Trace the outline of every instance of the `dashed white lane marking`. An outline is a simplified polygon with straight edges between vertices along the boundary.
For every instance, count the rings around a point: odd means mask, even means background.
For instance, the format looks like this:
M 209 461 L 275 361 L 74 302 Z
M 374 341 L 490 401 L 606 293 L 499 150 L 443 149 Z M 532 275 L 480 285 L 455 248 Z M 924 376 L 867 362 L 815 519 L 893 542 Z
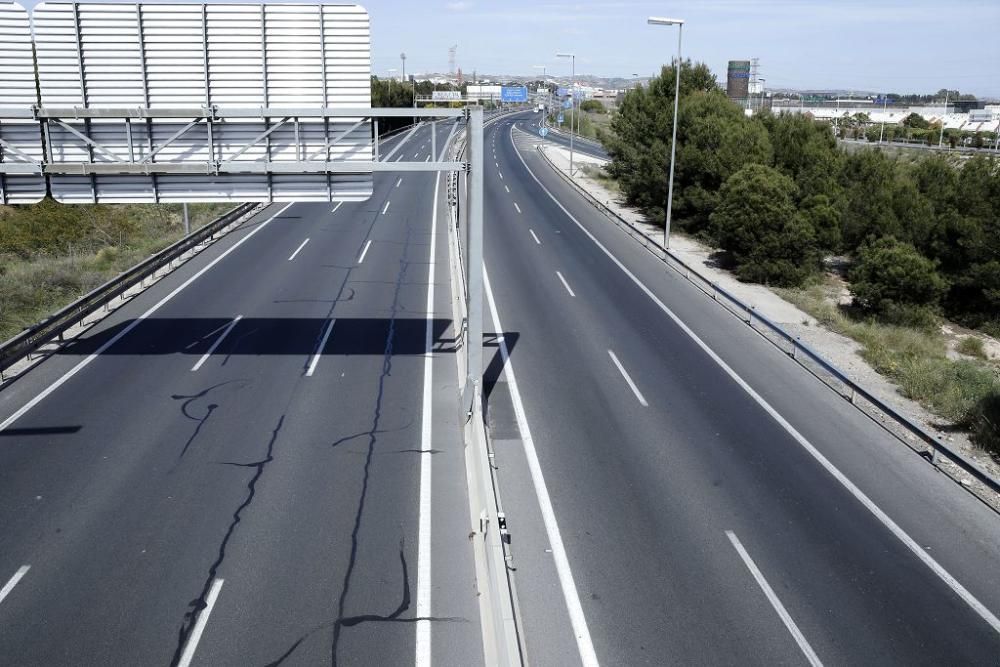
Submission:
M 996 632 L 1000 634 L 1000 619 L 994 614 L 940 564 L 915 540 L 873 501 L 752 387 L 637 277 L 581 223 L 577 220 L 541 182 L 527 164 L 514 142 L 511 129 L 510 139 L 516 154 L 528 173 L 549 197 L 585 235 L 697 345 L 801 446 L 808 453 L 914 555 L 948 586 Z
M 499 178 L 502 180 L 504 179 L 503 175 L 501 171 L 498 171 Z
M 362 264 L 369 249 L 372 243 L 370 238 L 366 243 L 359 257 L 357 262 L 359 265 Z
M 521 210 L 516 202 L 514 202 L 514 206 L 518 213 L 521 214 Z
M 402 181 L 402 177 L 399 177 L 395 186 L 397 188 L 399 187 Z
M 27 573 L 30 569 L 30 565 L 22 565 L 0 590 L 0 604 L 5 599 L 19 582 Z
M 395 161 L 397 162 L 401 161 L 404 156 L 402 154 L 398 157 L 397 157 Z
M 336 213 L 338 209 L 342 206 L 344 202 L 342 201 L 337 203 L 335 207 L 331 210 L 331 213 Z
M 229 248 L 135 319 L 117 334 L 64 374 L 0 424 L 0 432 L 4 431 L 30 410 L 88 365 L 103 354 L 145 320 L 151 316 L 172 299 L 265 227 L 294 204 L 288 203 L 274 215 L 262 222 Z
M 310 238 L 306 238 L 288 258 L 288 261 L 292 261 L 297 255 L 305 246 L 309 242 Z
M 534 231 L 532 229 L 528 229 L 531 235 L 536 243 L 536 244 L 541 245 L 541 243 Z
M 559 271 L 556 271 L 556 274 L 571 297 L 577 297 L 573 291 L 564 277 Z
M 504 186 L 507 193 L 510 193 L 510 191 L 509 187 L 505 184 Z
M 415 158 L 417 158 L 419 154 L 419 150 L 418 152 L 415 152 L 413 156 Z
M 243 316 L 239 314 L 233 321 L 229 323 L 221 334 L 213 343 L 208 350 L 191 369 L 192 372 L 196 372 L 212 355 L 221 343 L 231 332 L 242 318 Z
M 425 159 L 425 162 L 429 162 L 431 157 L 429 154 Z
M 624 378 L 639 402 L 644 407 L 648 407 L 648 403 L 623 366 L 613 351 L 609 349 L 608 353 L 614 363 Z
M 391 202 L 392 201 L 386 201 L 386 203 L 381 213 L 383 214 L 381 215 L 385 215 L 388 209 Z
M 519 390 L 513 366 L 505 340 L 501 334 L 504 330 L 498 314 L 487 270 L 484 264 L 483 269 L 483 281 L 488 305 L 494 328 L 497 333 L 501 357 L 526 458 L 552 554 L 553 559 L 576 641 L 582 665 L 586 667 L 598 667 L 598 662 L 579 596 L 537 454 Z
M 306 373 L 306 377 L 311 377 L 314 373 L 322 353 L 326 346 L 336 320 L 332 318 L 327 325 L 325 330 L 322 336 L 321 341 L 311 360 Z
M 206 626 L 210 615 L 218 598 L 222 586 L 225 580 L 222 579 L 215 579 L 212 584 L 205 602 L 205 606 L 200 612 L 194 627 L 185 644 L 184 650 L 178 663 L 178 667 L 189 667 L 193 658 L 199 642 Z
M 822 667 L 822 663 L 755 563 L 733 531 L 727 529 L 725 532 L 730 541 L 786 627 L 802 651 L 809 663 L 814 667 Z

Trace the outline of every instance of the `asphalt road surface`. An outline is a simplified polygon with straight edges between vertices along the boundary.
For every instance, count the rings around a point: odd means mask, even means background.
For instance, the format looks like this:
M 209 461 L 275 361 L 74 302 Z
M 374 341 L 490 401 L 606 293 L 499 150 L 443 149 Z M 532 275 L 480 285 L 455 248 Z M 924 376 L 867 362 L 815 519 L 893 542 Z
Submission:
M 502 331 L 511 359 L 504 372 L 498 350 L 488 366 L 488 419 L 497 452 L 501 493 L 512 531 L 516 586 L 528 655 L 534 664 L 568 664 L 568 656 L 604 664 L 997 664 L 1000 650 L 1000 523 L 997 516 L 692 287 L 608 222 L 540 159 L 533 113 L 492 125 L 487 136 L 486 262 L 494 320 L 486 330 Z
M 458 406 L 443 184 L 435 201 L 435 175 L 418 173 L 376 174 L 374 198 L 362 203 L 272 205 L 0 392 L 0 663 L 7 665 L 481 664 L 482 647 Z M 389 159 L 426 160 L 431 146 L 428 126 L 383 144 L 383 156 L 402 143 Z M 63 383 L 11 422 L 10 418 L 61 379 Z M 439 151 L 447 133 L 439 128 Z

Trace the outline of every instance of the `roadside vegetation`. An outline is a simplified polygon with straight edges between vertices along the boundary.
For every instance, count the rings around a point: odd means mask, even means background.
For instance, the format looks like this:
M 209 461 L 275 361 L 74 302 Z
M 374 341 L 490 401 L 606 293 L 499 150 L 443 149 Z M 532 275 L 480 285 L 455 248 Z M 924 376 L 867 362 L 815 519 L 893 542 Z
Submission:
M 916 399 L 944 418 L 972 430 L 977 442 L 1000 455 L 1000 372 L 996 364 L 975 353 L 952 360 L 938 328 L 943 317 L 1000 336 L 1000 162 L 981 155 L 962 160 L 939 154 L 893 158 L 876 148 L 849 152 L 839 149 L 830 124 L 794 114 L 747 116 L 727 99 L 707 65 L 682 63 L 673 209 L 675 227 L 721 250 L 720 260 L 741 279 L 787 289 L 783 294 L 832 328 L 862 343 L 864 357 L 878 370 L 898 383 L 903 394 Z M 650 221 L 663 220 L 673 111 L 674 71 L 667 66 L 646 85 L 629 91 L 600 138 L 613 159 L 606 169 L 617 182 L 624 200 L 644 212 Z M 847 267 L 845 274 L 852 299 L 850 305 L 816 297 L 831 259 Z M 910 126 L 920 124 L 911 117 L 905 130 L 932 130 Z
M 181 205 L 63 205 L 46 198 L 40 204 L 25 206 L 0 206 L 0 341 L 6 340 L 152 254 L 181 238 L 184 231 Z M 229 204 L 190 204 L 189 213 L 192 230 L 202 226 L 233 206 Z

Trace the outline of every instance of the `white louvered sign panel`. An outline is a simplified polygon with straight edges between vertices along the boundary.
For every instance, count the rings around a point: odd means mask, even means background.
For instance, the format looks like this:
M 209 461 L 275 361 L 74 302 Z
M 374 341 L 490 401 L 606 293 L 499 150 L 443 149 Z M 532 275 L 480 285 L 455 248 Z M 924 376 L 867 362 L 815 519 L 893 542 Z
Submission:
M 37 122 L 27 122 L 6 117 L 4 112 L 29 108 L 37 102 L 29 14 L 22 6 L 8 2 L 0 2 L 0 162 L 13 166 L 24 165 L 25 169 L 32 163 L 40 163 L 43 158 L 43 146 L 40 127 Z M 46 194 L 46 183 L 41 175 L 0 173 L 0 204 L 25 204 L 39 202 Z
M 98 145 L 88 145 L 70 130 L 50 122 L 52 161 L 111 163 L 118 161 L 187 164 L 228 162 L 231 170 L 243 164 L 282 163 L 316 160 L 359 163 L 357 173 L 264 174 L 50 175 L 53 196 L 62 202 L 211 201 L 303 201 L 360 200 L 371 196 L 372 176 L 362 165 L 374 159 L 371 122 L 360 118 L 296 119 L 294 110 L 370 108 L 370 32 L 367 12 L 357 5 L 309 4 L 120 4 L 47 2 L 36 5 L 33 15 L 42 108 L 84 107 L 89 109 L 143 107 L 155 110 L 213 107 L 218 118 L 211 125 L 197 124 L 172 141 L 168 141 L 195 117 L 151 120 L 91 119 L 61 118 L 66 125 L 93 139 Z M 270 119 L 227 117 L 227 112 L 264 109 L 289 110 Z M 239 152 L 286 116 L 292 117 L 262 140 Z

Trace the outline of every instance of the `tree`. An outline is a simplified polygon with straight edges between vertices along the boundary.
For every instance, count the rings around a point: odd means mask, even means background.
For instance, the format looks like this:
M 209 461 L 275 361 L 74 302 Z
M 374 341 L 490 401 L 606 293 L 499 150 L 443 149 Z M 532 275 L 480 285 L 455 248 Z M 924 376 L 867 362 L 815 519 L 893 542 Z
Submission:
M 600 101 L 594 100 L 585 100 L 580 105 L 580 110 L 589 113 L 606 114 L 606 110 L 604 106 Z
M 846 249 L 853 250 L 859 247 L 866 239 L 900 235 L 901 229 L 893 207 L 893 194 L 896 177 L 896 164 L 885 156 L 879 149 L 858 151 L 844 158 L 841 183 L 845 191 L 842 222 L 843 238 Z
M 795 209 L 796 186 L 792 180 L 772 167 L 756 164 L 748 164 L 731 176 L 722 187 L 719 204 L 711 216 L 712 228 L 720 246 L 740 279 L 782 286 L 799 285 L 819 268 L 819 255 L 814 232 L 808 220 Z
M 926 129 L 930 128 L 930 123 L 917 113 L 912 113 L 902 120 L 902 125 L 909 128 L 920 129 Z
M 838 149 L 835 138 L 828 123 L 815 121 L 802 115 L 783 113 L 776 116 L 769 114 L 762 115 L 762 120 L 768 132 L 773 149 L 773 166 L 794 179 L 799 188 L 800 196 L 804 198 L 816 195 L 824 195 L 833 200 L 839 199 L 839 186 L 837 176 L 841 169 L 843 155 Z
M 849 275 L 855 305 L 885 319 L 903 324 L 925 323 L 936 309 L 947 288 L 947 283 L 937 272 L 935 262 L 921 255 L 914 246 L 887 236 L 867 244 L 861 249 L 856 262 Z

